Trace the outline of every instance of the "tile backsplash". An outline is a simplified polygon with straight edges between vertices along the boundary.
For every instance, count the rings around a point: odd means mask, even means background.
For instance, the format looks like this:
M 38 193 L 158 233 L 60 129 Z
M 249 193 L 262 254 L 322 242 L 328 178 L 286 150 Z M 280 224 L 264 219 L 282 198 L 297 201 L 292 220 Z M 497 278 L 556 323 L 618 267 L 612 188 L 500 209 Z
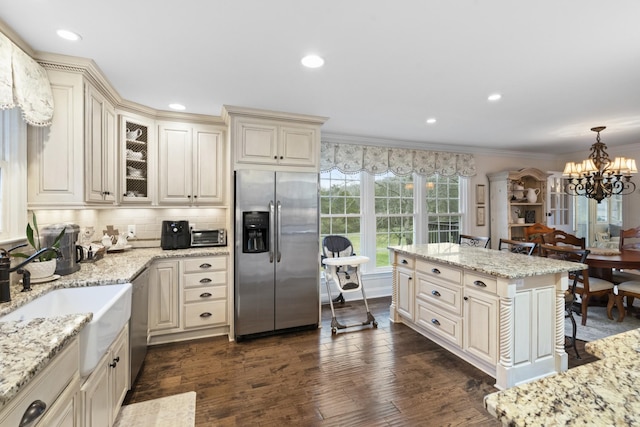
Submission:
M 161 224 L 163 220 L 187 220 L 191 225 L 195 224 L 198 229 L 221 228 L 228 228 L 227 208 L 167 208 L 163 209 L 127 208 L 110 209 L 58 210 L 36 210 L 39 227 L 51 224 L 60 223 L 73 223 L 78 224 L 81 230 L 86 227 L 93 226 L 95 230 L 93 241 L 99 241 L 107 225 L 111 225 L 121 233 L 127 231 L 128 225 L 136 225 L 136 237 L 129 242 L 135 247 L 151 247 L 160 245 Z

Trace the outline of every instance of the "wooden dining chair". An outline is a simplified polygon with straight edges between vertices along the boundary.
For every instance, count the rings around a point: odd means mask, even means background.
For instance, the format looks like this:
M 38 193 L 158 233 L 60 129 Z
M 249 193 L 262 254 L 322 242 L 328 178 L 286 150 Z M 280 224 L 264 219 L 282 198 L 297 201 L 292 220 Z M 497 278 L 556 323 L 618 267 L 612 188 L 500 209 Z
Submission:
M 577 275 L 577 279 L 575 293 L 580 296 L 580 314 L 582 318 L 581 323 L 584 327 L 587 321 L 587 311 L 590 298 L 594 296 L 607 296 L 610 300 L 613 296 L 614 283 L 606 280 L 590 276 L 587 268 L 581 271 L 569 273 L 569 278 L 572 282 Z M 540 255 L 546 257 L 578 262 L 576 253 L 581 253 L 578 251 L 586 251 L 587 256 L 590 250 L 567 246 L 558 246 L 543 244 L 540 247 Z
M 474 236 L 461 234 L 459 235 L 458 244 L 465 246 L 471 246 L 476 247 L 487 248 L 490 241 L 490 237 L 478 236 Z
M 523 233 L 524 231 L 525 240 L 533 242 L 539 245 L 543 243 L 542 236 L 543 234 L 548 233 L 555 230 L 555 228 L 552 228 L 540 223 L 535 223 L 528 227 L 524 228 Z
M 619 241 L 619 250 L 640 250 L 640 227 L 620 231 Z M 639 274 L 617 269 L 613 269 L 612 274 L 614 283 L 620 283 L 637 280 L 640 280 Z M 633 297 L 631 297 L 631 304 L 633 301 Z M 629 305 L 628 300 L 626 305 Z
M 612 314 L 612 309 L 614 304 L 620 308 L 617 321 L 622 322 L 625 316 L 625 312 L 626 310 L 630 316 L 632 314 L 631 311 L 635 297 L 640 298 L 640 279 L 636 280 L 631 280 L 617 284 L 618 294 L 614 296 L 614 300 L 610 299 L 607 305 L 607 315 L 609 319 L 613 319 Z M 627 305 L 625 311 L 623 303 L 626 296 Z
M 569 272 L 569 286 L 565 293 L 565 318 L 569 318 L 572 324 L 571 346 L 576 354 L 576 358 L 580 358 L 576 345 L 576 337 L 577 325 L 573 314 L 575 310 L 576 300 L 576 296 L 580 291 L 581 287 L 584 288 L 583 275 L 586 274 L 587 270 L 581 271 Z M 580 263 L 584 263 L 590 251 L 589 250 L 566 246 L 557 246 L 541 244 L 541 254 L 550 258 L 559 259 L 572 262 Z M 586 305 L 584 300 L 582 300 L 582 326 L 586 321 Z M 587 289 L 589 286 L 588 279 L 586 283 Z
M 580 238 L 572 234 L 567 233 L 561 230 L 554 230 L 547 233 L 542 234 L 542 239 L 544 244 L 556 246 L 570 246 L 576 248 L 585 249 L 586 245 L 586 240 L 584 237 Z
M 532 255 L 538 244 L 534 242 L 529 242 L 513 240 L 500 238 L 499 243 L 498 250 L 502 251 L 506 251 L 519 254 Z

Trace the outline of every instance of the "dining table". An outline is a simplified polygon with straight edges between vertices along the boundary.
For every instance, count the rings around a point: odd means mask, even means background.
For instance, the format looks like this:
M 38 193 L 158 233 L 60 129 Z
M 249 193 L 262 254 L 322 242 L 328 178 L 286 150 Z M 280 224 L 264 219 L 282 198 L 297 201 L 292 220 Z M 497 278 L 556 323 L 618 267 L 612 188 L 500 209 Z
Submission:
M 585 263 L 589 265 L 589 272 L 591 276 L 601 278 L 609 281 L 613 281 L 613 269 L 640 269 L 640 249 L 621 249 L 593 248 L 586 248 L 591 251 L 586 259 Z

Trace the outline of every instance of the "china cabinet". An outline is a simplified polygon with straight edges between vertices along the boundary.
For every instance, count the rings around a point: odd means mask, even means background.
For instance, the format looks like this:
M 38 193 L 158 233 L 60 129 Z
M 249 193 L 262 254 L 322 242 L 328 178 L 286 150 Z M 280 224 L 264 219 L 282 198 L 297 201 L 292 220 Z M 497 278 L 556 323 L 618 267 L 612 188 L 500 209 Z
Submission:
M 130 115 L 120 115 L 120 137 L 121 145 L 120 162 L 121 166 L 120 177 L 120 200 L 122 204 L 139 203 L 151 203 L 154 199 L 154 190 L 156 186 L 152 185 L 155 179 L 156 145 L 155 141 L 154 122 L 143 117 Z
M 491 242 L 493 249 L 497 248 L 500 238 L 519 240 L 524 240 L 524 229 L 534 223 L 546 224 L 547 220 L 546 200 L 547 196 L 547 178 L 551 175 L 536 168 L 527 168 L 515 171 L 506 171 L 488 174 L 490 185 L 490 204 Z

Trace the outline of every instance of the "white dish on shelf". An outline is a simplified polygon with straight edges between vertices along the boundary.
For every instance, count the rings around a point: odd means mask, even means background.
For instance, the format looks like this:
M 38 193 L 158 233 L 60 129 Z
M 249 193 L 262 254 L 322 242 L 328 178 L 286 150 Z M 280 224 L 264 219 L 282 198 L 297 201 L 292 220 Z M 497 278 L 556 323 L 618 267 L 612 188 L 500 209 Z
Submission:
M 57 280 L 62 276 L 55 274 L 50 276 L 41 278 L 35 278 L 30 280 L 31 285 L 32 284 L 37 284 L 46 283 Z M 23 282 L 22 278 L 18 281 L 23 284 Z

